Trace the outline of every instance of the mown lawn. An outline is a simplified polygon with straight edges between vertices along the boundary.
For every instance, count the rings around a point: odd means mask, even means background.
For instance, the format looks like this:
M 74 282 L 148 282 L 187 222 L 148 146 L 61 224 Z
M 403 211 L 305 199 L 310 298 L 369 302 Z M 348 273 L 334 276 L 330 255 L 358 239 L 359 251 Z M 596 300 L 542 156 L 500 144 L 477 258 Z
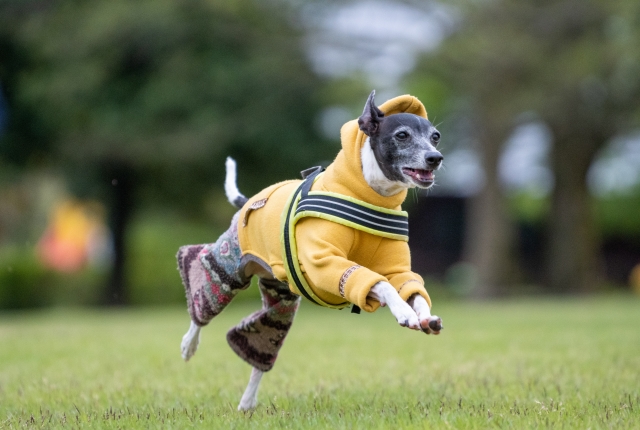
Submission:
M 179 355 L 180 338 L 189 326 L 186 310 L 176 308 L 109 311 L 65 310 L 0 315 L 0 428 L 381 428 L 576 428 L 640 428 L 640 298 L 631 296 L 610 296 L 573 299 L 525 299 L 480 303 L 442 302 L 433 310 L 444 319 L 445 329 L 437 338 L 398 327 L 385 308 L 374 314 L 358 315 L 316 308 L 305 302 L 274 369 L 263 378 L 259 406 L 253 414 L 235 411 L 251 370 L 226 347 L 225 331 L 259 305 L 247 302 L 235 303 L 204 330 L 200 349 L 191 362 L 184 364 Z

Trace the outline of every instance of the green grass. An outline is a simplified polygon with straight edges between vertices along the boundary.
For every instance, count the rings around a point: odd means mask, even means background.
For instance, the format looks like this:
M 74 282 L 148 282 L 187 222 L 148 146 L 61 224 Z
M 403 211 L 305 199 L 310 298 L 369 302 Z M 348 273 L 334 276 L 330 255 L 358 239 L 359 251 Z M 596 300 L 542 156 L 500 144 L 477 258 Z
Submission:
M 250 302 L 234 303 L 203 332 L 200 350 L 187 365 L 179 357 L 179 343 L 189 324 L 186 310 L 173 308 L 111 311 L 64 310 L 0 315 L 0 428 L 375 428 L 577 428 L 640 428 L 640 297 L 608 296 L 577 299 L 525 299 L 479 303 L 449 302 L 438 304 L 435 310 L 444 319 L 445 329 L 437 338 L 398 327 L 386 309 L 362 315 L 316 308 L 305 302 L 274 369 L 263 378 L 259 406 L 254 413 L 240 413 L 235 410 L 251 369 L 231 352 L 224 339 L 225 331 L 258 306 Z

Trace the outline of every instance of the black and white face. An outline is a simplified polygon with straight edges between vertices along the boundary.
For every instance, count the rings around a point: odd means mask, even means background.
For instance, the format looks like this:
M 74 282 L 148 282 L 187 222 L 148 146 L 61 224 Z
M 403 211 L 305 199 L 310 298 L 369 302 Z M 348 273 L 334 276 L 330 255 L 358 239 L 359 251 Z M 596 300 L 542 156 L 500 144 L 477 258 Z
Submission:
M 370 136 L 370 144 L 381 169 L 388 179 L 411 184 L 421 188 L 428 188 L 434 184 L 434 173 L 441 165 L 443 157 L 436 148 L 440 140 L 440 133 L 429 121 L 416 115 L 402 113 L 385 117 L 380 124 L 379 131 L 375 136 Z
M 367 101 L 363 114 L 359 119 L 360 128 L 369 136 L 370 145 L 380 169 L 388 180 L 402 183 L 410 187 L 428 188 L 432 186 L 435 180 L 434 171 L 440 168 L 443 158 L 442 154 L 436 149 L 441 137 L 439 132 L 428 120 L 416 115 L 403 113 L 386 116 L 374 105 L 372 92 Z

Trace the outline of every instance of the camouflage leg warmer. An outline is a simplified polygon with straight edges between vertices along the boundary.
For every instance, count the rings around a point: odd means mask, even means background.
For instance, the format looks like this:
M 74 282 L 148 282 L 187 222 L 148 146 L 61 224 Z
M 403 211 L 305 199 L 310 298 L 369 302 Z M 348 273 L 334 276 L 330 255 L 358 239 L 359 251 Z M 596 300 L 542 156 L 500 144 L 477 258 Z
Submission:
M 237 226 L 237 220 L 234 216 L 231 226 L 214 244 L 198 245 L 188 245 L 180 248 L 177 256 L 179 269 L 185 289 L 189 313 L 193 321 L 200 326 L 204 326 L 223 310 L 239 291 L 248 287 L 249 281 L 241 278 L 238 268 L 241 260 L 241 252 L 238 241 Z
M 274 280 L 261 279 L 259 283 L 263 304 L 263 308 L 244 319 L 227 333 L 227 340 L 232 349 L 244 360 L 259 370 L 268 371 L 273 367 L 279 351 L 291 326 L 300 302 L 300 297 L 290 292 L 287 284 Z

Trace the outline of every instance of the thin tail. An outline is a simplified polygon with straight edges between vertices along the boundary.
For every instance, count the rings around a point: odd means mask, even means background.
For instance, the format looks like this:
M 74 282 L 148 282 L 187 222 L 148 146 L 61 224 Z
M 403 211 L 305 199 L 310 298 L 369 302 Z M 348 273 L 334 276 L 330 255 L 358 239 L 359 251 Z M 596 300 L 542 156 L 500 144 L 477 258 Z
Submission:
M 237 187 L 236 180 L 237 175 L 236 172 L 236 162 L 231 157 L 227 157 L 225 165 L 226 165 L 225 188 L 225 193 L 230 203 L 234 206 L 239 209 L 243 207 L 248 200 L 243 194 L 241 194 Z

